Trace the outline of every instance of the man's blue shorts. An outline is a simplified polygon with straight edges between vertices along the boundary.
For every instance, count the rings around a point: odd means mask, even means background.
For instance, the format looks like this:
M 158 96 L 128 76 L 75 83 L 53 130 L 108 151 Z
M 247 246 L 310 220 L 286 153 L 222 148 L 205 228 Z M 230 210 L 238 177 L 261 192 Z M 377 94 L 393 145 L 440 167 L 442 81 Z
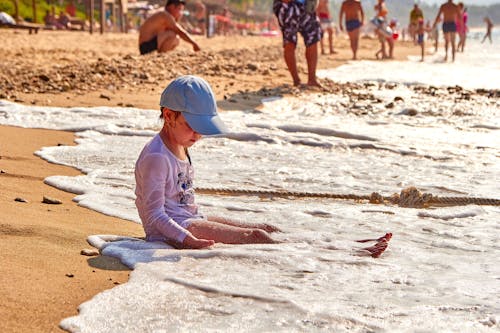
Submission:
M 444 33 L 456 32 L 457 31 L 457 27 L 455 22 L 444 22 L 442 28 Z
M 361 27 L 362 26 L 361 21 L 357 20 L 359 19 L 354 19 L 352 20 L 347 20 L 346 23 L 346 30 L 349 32 L 353 31 Z
M 304 40 L 306 47 L 310 46 L 320 41 L 322 37 L 322 30 L 318 19 L 315 12 L 309 13 L 306 9 L 305 5 L 292 0 L 288 2 L 283 2 L 280 0 L 275 0 L 273 4 L 273 11 L 277 18 L 283 35 L 283 44 L 290 43 L 297 44 L 297 34 L 299 31 Z

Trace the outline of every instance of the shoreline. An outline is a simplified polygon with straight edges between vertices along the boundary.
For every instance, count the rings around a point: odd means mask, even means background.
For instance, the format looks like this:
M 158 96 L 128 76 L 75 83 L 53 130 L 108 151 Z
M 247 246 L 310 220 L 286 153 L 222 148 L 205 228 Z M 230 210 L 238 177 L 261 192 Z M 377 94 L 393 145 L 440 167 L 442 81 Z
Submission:
M 227 38 L 199 39 L 204 53 L 195 55 L 184 42 L 173 54 L 138 57 L 136 47 L 136 35 L 85 35 L 87 42 L 79 44 L 77 32 L 41 32 L 36 35 L 0 29 L 0 35 L 6 46 L 0 53 L 5 62 L 3 69 L 8 68 L 10 86 L 0 86 L 1 98 L 23 104 L 64 107 L 125 106 L 157 110 L 159 95 L 171 77 L 188 72 L 205 77 L 212 84 L 220 109 L 224 110 L 256 108 L 267 93 L 291 94 L 295 91 L 281 55 L 281 38 L 231 36 Z M 104 290 L 127 281 L 130 270 L 113 258 L 101 256 L 89 257 L 80 255 L 81 249 L 92 248 L 86 242 L 87 236 L 94 234 L 119 234 L 143 237 L 142 227 L 138 224 L 107 216 L 78 206 L 72 199 L 74 194 L 61 191 L 43 183 L 43 179 L 51 175 L 77 176 L 81 172 L 69 167 L 52 164 L 32 154 L 42 147 L 61 144 L 74 145 L 76 135 L 70 132 L 23 128 L 0 125 L 0 164 L 2 184 L 0 199 L 3 216 L 0 232 L 1 248 L 7 255 L 0 272 L 3 300 L 0 310 L 2 332 L 37 331 L 49 332 L 62 330 L 57 326 L 62 319 L 77 314 L 78 306 Z M 351 60 L 347 39 L 340 37 L 335 44 L 337 55 L 319 56 L 318 69 L 332 68 Z M 66 78 L 55 74 L 73 72 L 75 81 L 80 80 L 83 85 L 63 91 L 32 91 L 32 86 L 47 87 L 43 82 L 47 82 L 56 87 L 63 86 Z M 360 59 L 373 60 L 377 45 L 375 40 L 361 39 L 360 44 Z M 418 54 L 418 48 L 406 42 L 396 47 L 397 60 L 405 59 L 408 54 Z M 304 81 L 306 76 L 303 44 L 299 43 L 297 54 L 300 75 Z M 63 205 L 48 205 L 40 202 L 44 195 L 61 200 Z M 125 65 L 121 76 L 114 73 L 113 64 L 122 59 Z M 102 72 L 92 72 L 99 63 L 106 65 Z M 22 197 L 27 203 L 14 201 L 16 197 Z M 178 62 L 172 67 L 166 63 L 170 60 Z M 34 54 L 30 58 L 22 54 Z
M 74 194 L 61 191 L 43 183 L 44 178 L 53 174 L 75 176 L 81 173 L 73 168 L 49 163 L 32 154 L 43 146 L 51 146 L 59 144 L 74 144 L 74 134 L 69 132 L 35 129 L 26 129 L 8 126 L 0 126 L 0 142 L 17 143 L 15 148 L 2 149 L 0 163 L 3 172 L 0 176 L 2 187 L 0 198 L 3 216 L 0 229 L 0 241 L 4 259 L 0 273 L 0 293 L 3 297 L 0 313 L 2 317 L 0 328 L 1 332 L 17 332 L 40 331 L 44 332 L 63 331 L 57 328 L 59 321 L 65 317 L 77 314 L 78 306 L 100 292 L 127 281 L 129 269 L 114 258 L 102 256 L 90 257 L 79 255 L 82 249 L 93 248 L 85 242 L 88 235 L 99 233 L 115 233 L 142 236 L 142 227 L 134 223 L 103 215 L 79 206 L 73 201 Z M 42 203 L 43 195 L 62 201 L 61 205 L 50 205 Z M 28 202 L 17 202 L 14 198 L 22 198 Z

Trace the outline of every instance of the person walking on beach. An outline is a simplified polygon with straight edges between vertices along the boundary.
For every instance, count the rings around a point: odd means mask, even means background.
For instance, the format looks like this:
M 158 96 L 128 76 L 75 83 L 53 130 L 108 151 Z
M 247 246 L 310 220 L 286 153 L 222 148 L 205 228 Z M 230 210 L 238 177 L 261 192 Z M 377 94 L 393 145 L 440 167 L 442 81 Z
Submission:
M 317 15 L 320 21 L 321 28 L 323 32 L 323 37 L 324 37 L 325 33 L 328 35 L 328 39 L 329 51 L 330 54 L 335 54 L 333 46 L 333 37 L 334 31 L 330 13 L 329 4 L 329 0 L 319 0 L 317 11 Z M 321 49 L 321 54 L 323 55 L 325 54 L 324 45 L 324 38 L 321 39 L 320 43 Z
M 493 24 L 489 17 L 486 17 L 485 16 L 484 21 L 486 24 L 486 32 L 481 43 L 485 43 L 483 42 L 488 38 L 490 42 L 491 45 L 492 41 L 492 30 L 494 25 Z
M 430 25 L 430 22 L 429 24 L 429 28 L 431 36 L 432 41 L 433 39 L 434 47 L 434 53 L 437 53 L 439 44 L 439 27 L 438 29 L 437 25 Z M 439 19 L 438 23 L 442 20 L 440 19 Z
M 409 31 L 411 38 L 414 43 L 418 43 L 417 39 L 419 20 L 424 18 L 423 17 L 423 13 L 421 9 L 419 7 L 417 3 L 415 3 L 413 8 L 410 13 L 410 18 Z
M 164 121 L 163 129 L 145 145 L 136 163 L 135 169 L 136 189 L 136 206 L 143 225 L 147 241 L 163 241 L 177 248 L 206 248 L 217 242 L 232 244 L 259 243 L 276 243 L 267 232 L 280 231 L 276 227 L 262 223 L 247 224 L 221 217 L 205 216 L 200 213 L 194 199 L 195 192 L 193 184 L 194 178 L 194 171 L 188 151 L 203 135 L 214 135 L 226 132 L 226 127 L 218 115 L 215 97 L 209 84 L 198 76 L 185 75 L 178 78 L 171 82 L 162 93 L 160 101 L 161 116 Z
M 465 46 L 468 29 L 467 23 L 468 19 L 468 17 L 467 8 L 465 8 L 463 2 L 459 2 L 458 5 L 460 12 L 459 17 L 457 21 L 457 31 L 459 39 L 459 41 L 457 45 L 457 52 L 464 52 L 464 48 Z
M 297 35 L 299 31 L 303 38 L 306 48 L 305 54 L 307 63 L 308 73 L 308 81 L 306 85 L 320 87 L 316 77 L 316 70 L 318 58 L 318 43 L 322 37 L 322 32 L 320 24 L 316 14 L 316 7 L 315 0 L 274 0 L 273 5 L 273 11 L 278 21 L 283 37 L 284 58 L 288 69 L 292 77 L 294 86 L 299 86 L 301 83 L 298 73 L 295 53 L 297 42 Z
M 182 17 L 185 4 L 185 0 L 168 0 L 164 11 L 157 12 L 147 19 L 141 26 L 139 32 L 139 48 L 141 55 L 153 52 L 153 51 L 166 52 L 173 50 L 179 45 L 179 37 L 192 45 L 194 51 L 199 51 L 200 49 L 199 45 L 195 42 L 189 34 L 178 22 Z
M 420 46 L 421 50 L 421 60 L 419 61 L 423 62 L 424 61 L 425 49 L 425 30 L 424 21 L 423 17 L 419 19 L 416 30 L 417 36 L 417 44 Z
M 339 15 L 339 27 L 342 32 L 344 29 L 342 22 L 343 22 L 343 17 L 345 14 L 345 23 L 348 35 L 350 40 L 350 44 L 353 55 L 353 60 L 357 60 L 357 54 L 359 43 L 360 28 L 364 23 L 364 13 L 361 4 L 360 0 L 346 0 L 342 2 L 342 3 Z
M 206 34 L 206 28 L 207 24 L 206 19 L 207 14 L 206 12 L 206 8 L 205 4 L 201 1 L 196 1 L 195 6 L 194 16 L 196 21 L 196 26 L 200 31 L 201 34 L 204 35 Z
M 375 31 L 376 35 L 377 35 L 380 42 L 380 50 L 376 52 L 376 58 L 387 59 L 393 59 L 394 47 L 394 40 L 392 30 L 389 26 L 387 21 L 387 17 L 389 12 L 385 4 L 385 0 L 378 0 L 378 1 L 374 8 L 376 13 L 376 19 L 379 23 Z M 386 47 L 386 41 L 389 49 L 389 51 L 387 54 Z
M 454 0 L 449 0 L 441 6 L 435 20 L 433 26 L 436 26 L 442 14 L 443 17 L 443 23 L 442 27 L 445 40 L 445 56 L 444 60 L 447 61 L 448 57 L 448 53 L 449 45 L 451 44 L 452 61 L 456 60 L 455 59 L 456 47 L 455 35 L 457 31 L 457 27 L 456 23 L 460 18 L 460 10 L 458 6 L 452 2 Z

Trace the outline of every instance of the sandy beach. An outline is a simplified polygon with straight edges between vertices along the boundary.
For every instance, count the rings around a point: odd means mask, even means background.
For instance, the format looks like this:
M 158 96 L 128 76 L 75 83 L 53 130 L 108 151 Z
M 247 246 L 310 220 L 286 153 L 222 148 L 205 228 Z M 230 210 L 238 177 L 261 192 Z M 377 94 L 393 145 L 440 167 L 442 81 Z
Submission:
M 103 35 L 74 32 L 41 31 L 36 35 L 30 35 L 26 32 L 0 29 L 0 38 L 4 46 L 0 50 L 0 98 L 27 105 L 73 107 L 78 106 L 118 106 L 157 109 L 159 94 L 171 79 L 182 74 L 193 74 L 203 76 L 212 84 L 221 110 L 259 107 L 260 99 L 268 95 L 293 94 L 297 89 L 290 86 L 291 80 L 282 58 L 281 38 L 231 36 L 208 39 L 197 37 L 202 51 L 195 54 L 185 42 L 173 53 L 142 57 L 137 54 L 137 34 L 107 34 Z M 98 293 L 126 281 L 130 271 L 115 259 L 102 256 L 89 257 L 79 254 L 82 249 L 92 248 L 86 243 L 87 236 L 94 234 L 123 234 L 142 237 L 143 231 L 140 225 L 103 215 L 78 206 L 72 200 L 74 194 L 60 191 L 43 183 L 44 178 L 51 175 L 78 175 L 79 171 L 66 167 L 49 163 L 32 154 L 42 147 L 74 144 L 74 134 L 67 132 L 0 126 L 0 161 L 1 179 L 0 204 L 2 215 L 0 231 L 0 248 L 5 255 L 0 270 L 0 293 L 3 297 L 0 306 L 0 332 L 44 332 L 61 331 L 58 325 L 63 318 L 77 314 L 78 306 Z M 333 68 L 351 59 L 347 38 L 343 35 L 336 39 L 335 48 L 339 54 L 320 56 L 318 69 Z M 360 46 L 360 59 L 373 60 L 378 44 L 376 40 L 364 38 Z M 395 56 L 399 59 L 418 54 L 419 49 L 409 43 L 396 43 Z M 304 48 L 301 44 L 297 53 L 301 78 L 306 79 Z M 41 203 L 44 196 L 60 200 L 63 204 L 55 205 Z M 325 89 L 335 89 L 335 84 L 324 81 Z M 15 201 L 18 197 L 27 202 Z

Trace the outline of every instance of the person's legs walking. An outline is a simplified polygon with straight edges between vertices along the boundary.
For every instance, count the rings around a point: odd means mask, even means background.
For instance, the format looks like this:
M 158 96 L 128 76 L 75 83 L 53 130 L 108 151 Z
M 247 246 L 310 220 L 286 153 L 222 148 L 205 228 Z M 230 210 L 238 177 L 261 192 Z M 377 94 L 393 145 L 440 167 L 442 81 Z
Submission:
M 284 46 L 284 56 L 285 62 L 290 73 L 292 77 L 294 86 L 297 86 L 301 84 L 300 79 L 298 74 L 296 60 L 295 51 L 296 47 L 294 43 L 287 42 Z
M 308 85 L 311 86 L 320 86 L 316 78 L 316 71 L 318 55 L 317 54 L 317 43 L 315 43 L 305 48 L 307 49 L 305 53 L 307 62 L 308 72 Z

